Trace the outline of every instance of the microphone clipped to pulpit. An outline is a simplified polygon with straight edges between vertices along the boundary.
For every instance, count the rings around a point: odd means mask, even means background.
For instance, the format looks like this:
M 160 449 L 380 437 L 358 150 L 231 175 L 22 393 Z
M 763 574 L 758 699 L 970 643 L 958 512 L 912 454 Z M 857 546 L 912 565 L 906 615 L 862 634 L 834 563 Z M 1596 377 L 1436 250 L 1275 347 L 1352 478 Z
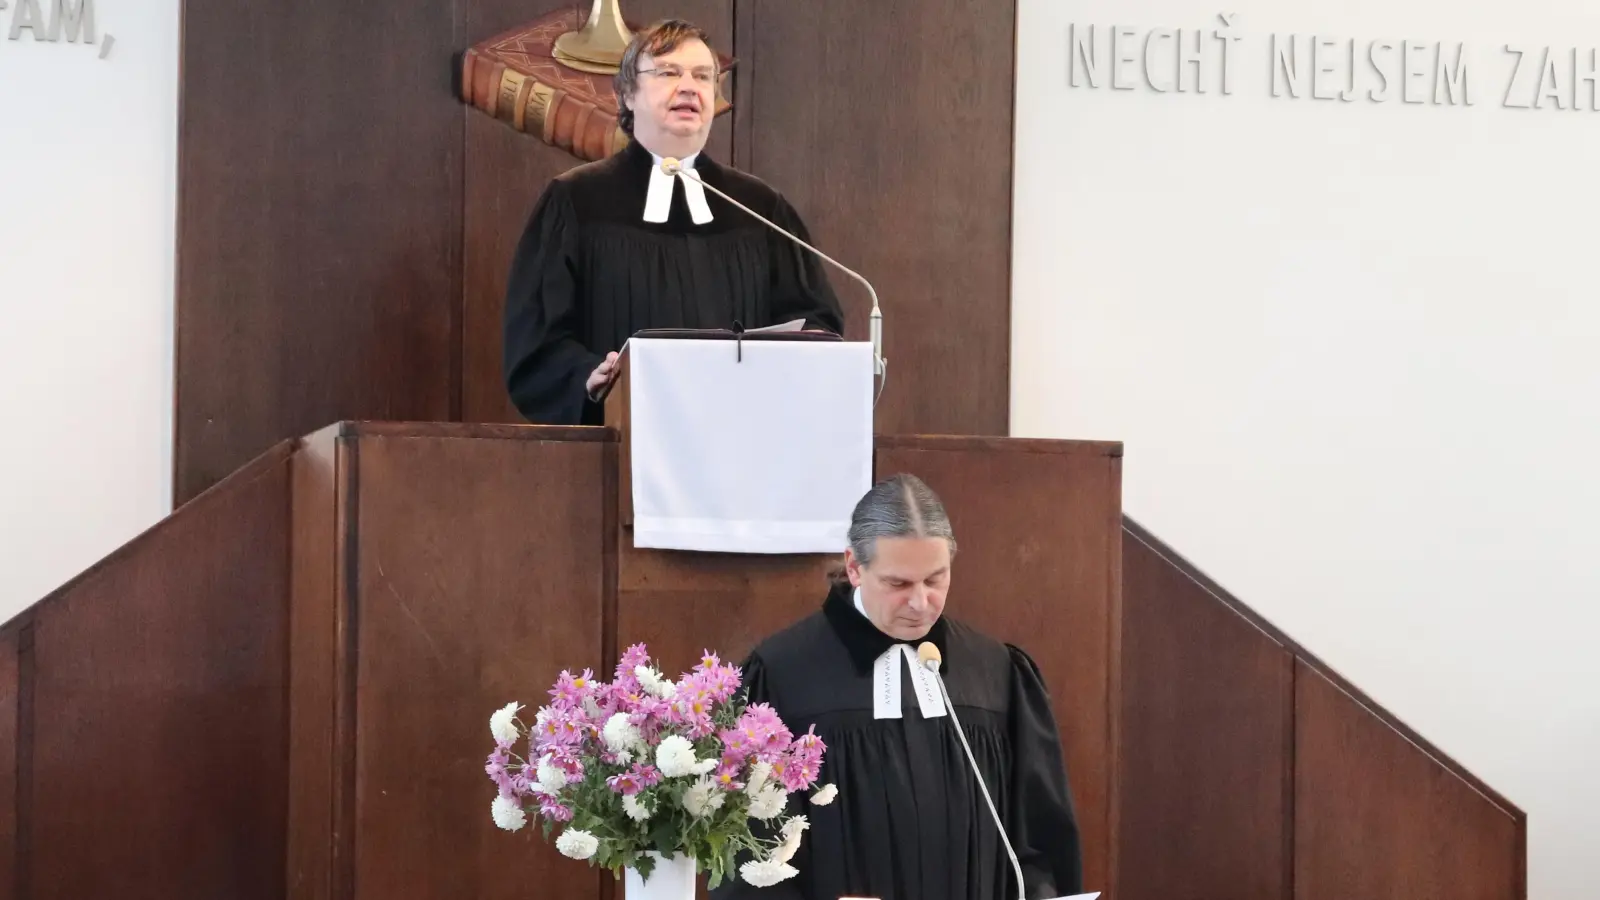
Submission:
M 987 804 L 1015 873 L 1018 900 L 1025 900 L 1025 887 L 1020 863 L 1013 849 L 1007 833 L 980 772 L 941 676 L 942 653 L 933 642 L 923 641 L 916 650 L 919 664 L 933 674 L 952 724 L 965 752 L 973 775 Z
M 678 159 L 669 157 L 662 160 L 660 167 L 665 174 L 682 179 L 688 179 L 710 191 L 849 276 L 865 287 L 872 301 L 872 307 L 869 316 L 869 333 L 873 351 L 875 373 L 882 381 L 886 376 L 886 361 L 883 355 L 882 330 L 882 316 L 876 291 L 865 278 L 793 234 L 764 217 L 704 180 L 691 168 L 685 168 Z

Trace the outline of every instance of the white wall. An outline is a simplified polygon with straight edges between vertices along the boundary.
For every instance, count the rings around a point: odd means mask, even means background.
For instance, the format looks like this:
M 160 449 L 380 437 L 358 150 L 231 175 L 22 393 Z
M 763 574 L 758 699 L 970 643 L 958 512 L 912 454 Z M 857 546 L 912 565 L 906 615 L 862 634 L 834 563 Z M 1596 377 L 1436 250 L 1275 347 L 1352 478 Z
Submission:
M 1125 69 L 1135 89 L 1069 85 L 1068 24 L 1095 25 L 1107 68 L 1112 25 L 1137 27 L 1136 61 L 1149 28 L 1217 28 L 1219 7 L 1190 0 L 1020 0 L 1015 217 L 1013 435 L 1126 440 L 1126 511 L 1529 813 L 1530 896 L 1546 900 L 1593 898 L 1592 867 L 1581 861 L 1600 833 L 1600 385 L 1600 111 L 1570 109 L 1571 47 L 1600 48 L 1600 5 L 1590 0 L 1528 0 L 1509 6 L 1484 0 L 1240 0 L 1231 95 L 1220 94 L 1218 44 L 1205 77 L 1209 93 L 1152 91 L 1138 61 Z M 1467 44 L 1472 106 L 1313 99 L 1272 96 L 1272 34 L 1322 35 L 1357 40 L 1364 88 L 1379 86 L 1364 64 L 1372 39 L 1427 42 L 1418 65 L 1429 66 L 1435 41 Z M 1503 45 L 1560 48 L 1556 85 L 1568 108 L 1514 109 L 1501 105 L 1515 62 Z M 1513 101 L 1532 104 L 1540 70 L 1523 71 Z M 1336 54 L 1322 92 L 1343 76 L 1349 59 Z M 1165 83 L 1173 63 L 1161 56 L 1154 80 Z M 1432 95 L 1432 80 L 1418 80 L 1413 95 Z
M 176 0 L 93 0 L 96 44 L 36 41 L 27 29 L 9 41 L 13 19 L 29 7 L 28 0 L 11 0 L 0 8 L 0 236 L 0 462 L 0 621 L 10 617 L 158 520 L 170 509 L 177 90 L 180 3 Z M 114 37 L 105 59 L 99 57 L 107 33 Z M 48 26 L 52 3 L 39 5 Z

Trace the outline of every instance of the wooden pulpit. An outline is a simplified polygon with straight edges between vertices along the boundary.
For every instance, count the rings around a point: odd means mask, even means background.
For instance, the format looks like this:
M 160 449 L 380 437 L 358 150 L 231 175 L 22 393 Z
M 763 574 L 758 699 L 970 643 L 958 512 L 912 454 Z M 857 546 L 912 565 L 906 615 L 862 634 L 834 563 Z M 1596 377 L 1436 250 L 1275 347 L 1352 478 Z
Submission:
M 834 555 L 756 556 L 636 550 L 629 538 L 625 490 L 627 423 L 585 428 L 417 423 L 342 423 L 273 448 L 0 631 L 0 675 L 16 705 L 0 721 L 0 792 L 14 798 L 0 874 L 28 895 L 416 900 L 460 897 L 601 900 L 612 877 L 560 856 L 534 830 L 499 831 L 489 816 L 495 789 L 484 773 L 491 711 L 514 700 L 536 709 L 561 669 L 610 671 L 620 647 L 643 641 L 673 675 L 710 650 L 737 661 L 764 635 L 819 608 Z M 1111 835 L 1112 723 L 1120 578 L 1120 446 L 1110 443 L 880 435 L 874 451 L 875 476 L 913 471 L 945 498 L 959 542 L 947 612 L 1029 650 L 1044 670 L 1060 721 L 1083 834 L 1087 883 L 1105 884 Z M 612 402 L 627 396 L 626 372 Z

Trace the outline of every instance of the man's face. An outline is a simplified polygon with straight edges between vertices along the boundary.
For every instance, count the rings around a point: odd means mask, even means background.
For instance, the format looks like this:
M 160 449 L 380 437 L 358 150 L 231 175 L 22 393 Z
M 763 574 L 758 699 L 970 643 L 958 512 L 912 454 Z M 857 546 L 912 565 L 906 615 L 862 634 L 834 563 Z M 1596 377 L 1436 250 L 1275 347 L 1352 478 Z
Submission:
M 870 565 L 862 566 L 852 552 L 846 550 L 846 572 L 853 586 L 860 587 L 862 603 L 869 618 L 878 629 L 894 639 L 909 641 L 923 638 L 942 614 L 950 580 L 951 558 L 949 542 L 942 538 L 896 537 L 876 539 L 875 556 Z
M 640 55 L 638 85 L 628 104 L 635 116 L 634 133 L 644 145 L 659 152 L 675 152 L 686 156 L 701 150 L 708 138 L 713 121 L 716 78 L 716 63 L 709 46 L 696 39 L 689 39 L 662 56 Z

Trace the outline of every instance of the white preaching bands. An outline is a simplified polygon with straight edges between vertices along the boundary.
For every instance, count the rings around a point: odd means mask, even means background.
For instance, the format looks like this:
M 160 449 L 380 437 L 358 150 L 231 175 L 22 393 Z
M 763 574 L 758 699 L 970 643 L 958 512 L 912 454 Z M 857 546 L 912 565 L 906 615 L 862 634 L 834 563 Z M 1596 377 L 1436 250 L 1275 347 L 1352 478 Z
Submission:
M 901 700 L 902 680 L 900 676 L 901 667 L 908 665 L 921 712 L 925 719 L 946 716 L 946 710 L 937 684 L 932 673 L 919 664 L 915 651 L 910 644 L 895 643 L 879 656 L 874 665 L 874 719 L 897 719 L 902 717 Z M 867 617 L 859 587 L 854 592 L 855 607 L 863 617 Z
M 651 169 L 643 217 L 645 222 L 664 223 L 669 220 L 673 187 L 680 179 L 662 170 L 663 158 L 652 154 L 654 163 Z M 694 178 L 686 178 L 682 180 L 693 223 L 703 225 L 712 221 L 713 216 L 708 204 L 704 187 Z M 685 158 L 680 162 L 683 168 L 692 169 L 698 153 Z

